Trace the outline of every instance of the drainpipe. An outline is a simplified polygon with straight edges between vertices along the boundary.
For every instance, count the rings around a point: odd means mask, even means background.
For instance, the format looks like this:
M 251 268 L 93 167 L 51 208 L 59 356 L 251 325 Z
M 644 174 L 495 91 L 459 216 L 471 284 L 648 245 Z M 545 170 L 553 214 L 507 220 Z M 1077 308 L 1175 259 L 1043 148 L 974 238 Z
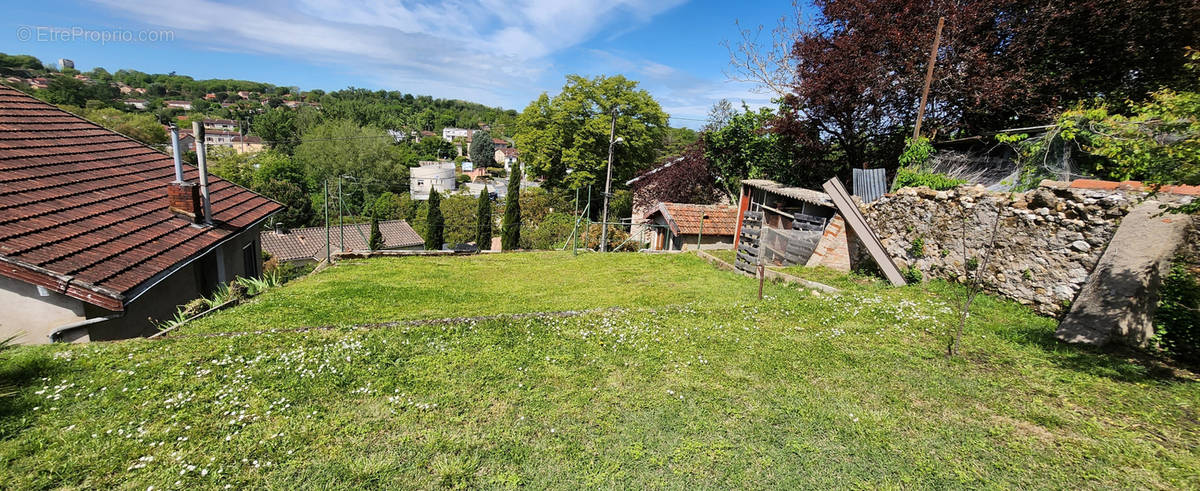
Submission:
M 51 343 L 60 342 L 60 338 L 62 334 L 68 331 L 85 327 L 102 322 L 123 317 L 123 313 L 106 316 L 93 318 L 61 326 L 50 332 L 48 336 Z
M 204 213 L 204 220 L 206 225 L 212 225 L 212 215 L 208 182 L 205 139 L 204 128 L 200 121 L 193 121 L 193 132 L 196 142 L 197 159 L 199 175 L 199 182 Z
M 183 183 L 183 175 L 179 137 L 179 129 L 175 123 L 171 123 L 169 127 L 170 131 L 170 135 L 173 152 L 173 156 L 175 175 L 175 183 Z

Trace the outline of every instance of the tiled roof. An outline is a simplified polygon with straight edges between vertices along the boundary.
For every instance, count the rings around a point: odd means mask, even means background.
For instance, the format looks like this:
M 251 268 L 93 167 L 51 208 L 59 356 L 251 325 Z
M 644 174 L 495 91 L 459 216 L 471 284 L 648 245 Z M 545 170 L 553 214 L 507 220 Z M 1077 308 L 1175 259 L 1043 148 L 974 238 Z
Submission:
M 261 231 L 262 248 L 278 260 L 283 261 L 310 259 L 320 260 L 325 258 L 326 248 L 326 231 L 324 227 L 312 227 L 291 230 L 284 233 L 277 233 L 273 231 Z M 384 241 L 384 248 L 402 248 L 423 245 L 425 241 L 403 220 L 379 221 L 381 234 Z M 370 223 L 343 225 L 341 234 L 337 226 L 330 227 L 330 243 L 333 252 L 340 251 L 344 232 L 345 250 L 366 250 L 370 231 Z
M 125 304 L 141 293 L 157 275 L 203 253 L 215 245 L 281 209 L 281 205 L 215 176 L 209 176 L 214 226 L 194 227 L 191 220 L 168 212 L 166 186 L 174 179 L 173 160 L 163 153 L 10 88 L 0 87 L 0 274 L 30 283 L 112 310 L 123 310 Z M 185 180 L 196 182 L 198 173 L 194 167 L 185 166 Z
M 708 235 L 726 235 L 731 236 L 735 234 L 738 211 L 736 207 L 724 205 L 701 205 L 663 202 L 647 213 L 646 218 L 650 218 L 657 214 L 661 214 L 669 225 L 674 235 L 696 234 L 701 232 L 700 225 L 702 216 L 707 214 L 708 218 L 703 220 L 703 234 Z
M 827 193 L 804 188 L 785 186 L 774 181 L 762 179 L 745 179 L 740 182 L 750 187 L 767 191 L 776 194 L 817 205 L 832 207 L 835 206 Z

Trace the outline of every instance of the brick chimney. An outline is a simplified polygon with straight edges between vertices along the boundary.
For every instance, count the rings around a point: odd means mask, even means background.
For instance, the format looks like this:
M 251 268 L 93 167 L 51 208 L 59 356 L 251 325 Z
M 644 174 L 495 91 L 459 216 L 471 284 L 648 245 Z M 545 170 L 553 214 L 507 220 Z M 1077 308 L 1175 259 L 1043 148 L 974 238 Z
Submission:
M 193 223 L 199 224 L 204 222 L 204 213 L 200 193 L 199 186 L 193 183 L 183 182 L 172 182 L 167 184 L 168 207 L 169 211 L 179 215 L 185 216 L 193 221 Z

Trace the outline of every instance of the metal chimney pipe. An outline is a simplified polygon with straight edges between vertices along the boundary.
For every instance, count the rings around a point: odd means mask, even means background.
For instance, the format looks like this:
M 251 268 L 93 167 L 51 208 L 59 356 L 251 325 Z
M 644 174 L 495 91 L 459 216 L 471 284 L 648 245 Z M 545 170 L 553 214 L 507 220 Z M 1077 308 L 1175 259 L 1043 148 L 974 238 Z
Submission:
M 175 177 L 175 183 L 183 183 L 183 175 L 180 144 L 179 139 L 179 129 L 175 123 L 171 123 L 169 127 L 173 154 Z
M 205 224 L 212 225 L 212 217 L 210 197 L 208 186 L 208 181 L 204 127 L 200 121 L 193 121 L 193 133 L 196 144 L 197 161 L 199 174 L 199 181 Z

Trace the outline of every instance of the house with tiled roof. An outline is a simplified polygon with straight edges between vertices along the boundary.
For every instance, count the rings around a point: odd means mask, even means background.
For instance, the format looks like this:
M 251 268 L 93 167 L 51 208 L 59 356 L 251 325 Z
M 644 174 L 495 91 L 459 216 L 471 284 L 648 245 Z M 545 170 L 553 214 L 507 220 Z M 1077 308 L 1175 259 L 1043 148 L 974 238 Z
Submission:
M 197 168 L 176 163 L 166 154 L 10 88 L 0 87 L 0 306 L 0 338 L 16 335 L 21 343 L 116 339 L 146 335 L 156 331 L 151 319 L 170 320 L 178 306 L 215 290 L 217 286 L 240 276 L 259 276 L 262 265 L 258 230 L 268 217 L 283 208 L 280 204 L 212 175 L 207 177 L 208 207 L 200 190 Z
M 699 244 L 700 249 L 733 249 L 738 215 L 738 210 L 735 206 L 723 205 L 707 205 L 661 202 L 643 217 L 651 224 L 649 228 L 650 242 L 649 248 L 653 250 L 695 250 Z
M 313 227 L 288 230 L 280 228 L 275 230 L 261 232 L 261 242 L 264 250 L 279 262 L 306 263 L 314 263 L 325 259 L 327 255 L 341 251 L 356 251 L 367 250 L 370 233 L 370 223 L 362 223 L 328 227 Z M 389 220 L 378 222 L 383 244 L 382 249 L 393 250 L 420 250 L 424 248 L 424 241 L 405 220 Z

